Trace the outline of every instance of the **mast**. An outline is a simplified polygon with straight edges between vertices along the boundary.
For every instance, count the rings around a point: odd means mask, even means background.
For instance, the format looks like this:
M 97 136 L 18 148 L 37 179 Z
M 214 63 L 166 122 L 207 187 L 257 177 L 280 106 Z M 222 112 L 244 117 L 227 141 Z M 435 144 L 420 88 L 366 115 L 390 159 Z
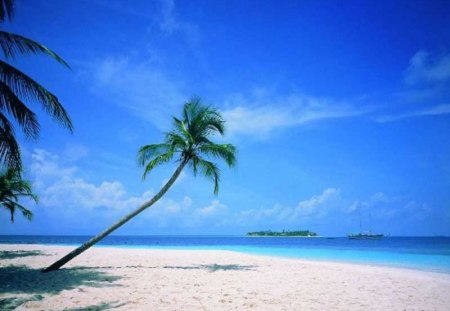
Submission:
M 359 212 L 359 232 L 361 235 L 362 231 L 362 212 L 360 207 Z

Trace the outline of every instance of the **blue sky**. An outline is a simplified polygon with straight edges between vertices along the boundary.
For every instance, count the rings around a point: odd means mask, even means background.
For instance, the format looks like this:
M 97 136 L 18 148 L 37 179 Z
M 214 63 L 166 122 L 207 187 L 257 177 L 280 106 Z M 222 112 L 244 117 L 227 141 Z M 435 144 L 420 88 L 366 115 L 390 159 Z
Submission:
M 32 223 L 18 216 L 14 224 L 9 224 L 7 212 L 1 214 L 0 234 L 95 234 L 154 194 L 175 169 L 174 164 L 157 169 L 143 183 L 136 159 L 137 148 L 145 144 L 159 142 L 170 127 L 170 116 L 179 114 L 183 103 L 193 95 L 201 96 L 205 103 L 216 106 L 226 118 L 228 131 L 224 140 L 234 143 L 239 149 L 238 166 L 231 171 L 223 167 L 220 194 L 215 198 L 212 184 L 186 171 L 163 200 L 118 230 L 116 234 L 238 234 L 254 230 L 309 229 L 324 235 L 342 235 L 359 230 L 359 218 L 362 214 L 363 229 L 369 229 L 370 218 L 373 230 L 393 235 L 450 235 L 450 3 L 445 1 L 146 1 L 17 1 L 15 22 L 1 25 L 6 29 L 32 38 L 52 48 L 72 66 L 70 71 L 47 58 L 26 56 L 13 63 L 59 96 L 73 119 L 75 131 L 72 135 L 54 123 L 36 107 L 42 124 L 41 139 L 35 142 L 21 138 L 27 177 L 33 182 L 41 204 L 31 207 L 35 215 Z

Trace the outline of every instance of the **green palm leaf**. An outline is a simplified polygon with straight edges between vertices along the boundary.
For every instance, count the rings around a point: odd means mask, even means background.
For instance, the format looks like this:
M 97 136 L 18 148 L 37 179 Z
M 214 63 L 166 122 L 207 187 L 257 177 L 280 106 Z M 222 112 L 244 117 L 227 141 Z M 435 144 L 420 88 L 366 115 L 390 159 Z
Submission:
M 38 83 L 17 69 L 0 60 L 0 81 L 10 88 L 19 98 L 26 100 L 35 101 L 42 105 L 45 111 L 49 113 L 52 117 L 65 127 L 72 131 L 73 127 L 72 123 L 66 111 L 56 96 L 48 91 Z
M 2 82 L 0 82 L 0 113 L 7 113 L 11 115 L 19 124 L 21 128 L 26 136 L 34 139 L 38 137 L 40 127 L 35 114 L 14 94 L 9 87 Z
M 207 144 L 202 144 L 199 148 L 199 150 L 205 154 L 209 155 L 213 157 L 225 160 L 229 167 L 233 167 L 235 165 L 236 159 L 236 149 L 233 145 L 229 144 L 221 144 L 205 143 Z
M 11 122 L 6 118 L 11 118 L 15 120 L 20 127 L 27 138 L 38 138 L 40 126 L 35 114 L 25 103 L 31 102 L 39 104 L 49 115 L 61 125 L 73 132 L 73 125 L 66 111 L 59 101 L 57 97 L 24 73 L 5 62 L 20 55 L 33 54 L 31 55 L 42 54 L 47 55 L 66 67 L 70 68 L 68 64 L 57 54 L 45 46 L 33 40 L 20 35 L 4 31 L 0 31 L 0 50 L 3 55 L 4 60 L 0 60 L 0 112 L 1 116 L 0 125 L 0 165 L 15 168 L 20 170 L 22 166 L 20 152 Z M 0 0 L 0 23 L 7 19 L 11 20 L 14 12 L 14 0 Z
M 51 50 L 45 46 L 35 41 L 19 35 L 3 31 L 0 31 L 0 47 L 6 59 L 13 59 L 19 54 L 44 54 L 49 56 L 53 58 L 60 63 L 70 69 L 70 67 L 61 57 Z
M 16 210 L 18 210 L 29 220 L 31 220 L 33 215 L 31 211 L 24 206 L 18 202 L 21 197 L 27 197 L 31 199 L 37 203 L 39 198 L 32 192 L 31 182 L 21 179 L 20 171 L 10 168 L 0 173 L 0 205 L 6 209 L 10 212 L 10 216 L 11 222 L 14 222 L 14 215 Z
M 204 175 L 206 177 L 211 179 L 214 183 L 214 194 L 218 194 L 219 191 L 220 173 L 218 166 L 212 162 L 205 160 L 201 158 L 198 158 L 197 163 L 197 165 Z
M 147 174 L 157 166 L 168 162 L 173 158 L 174 154 L 173 150 L 170 150 L 166 152 L 158 155 L 149 161 L 145 167 L 144 173 L 142 178 L 145 179 Z
M 143 165 L 150 159 L 162 153 L 167 153 L 169 149 L 171 149 L 170 145 L 166 143 L 161 143 L 163 144 L 152 144 L 143 146 L 139 149 L 138 154 L 138 161 L 139 165 Z
M 20 149 L 15 137 L 14 130 L 8 119 L 0 112 L 0 162 L 5 163 L 7 167 L 16 168 L 14 169 L 20 170 L 22 166 L 21 156 Z
M 21 213 L 22 211 L 23 216 L 29 220 L 32 220 L 33 215 L 31 211 L 26 208 L 22 205 L 16 202 L 14 202 L 10 200 L 6 200 L 2 205 L 10 212 L 10 218 L 11 222 L 14 222 L 14 215 L 16 210 L 19 210 Z
M 0 22 L 4 21 L 6 18 L 6 17 L 10 20 L 12 19 L 14 11 L 14 0 L 0 0 Z

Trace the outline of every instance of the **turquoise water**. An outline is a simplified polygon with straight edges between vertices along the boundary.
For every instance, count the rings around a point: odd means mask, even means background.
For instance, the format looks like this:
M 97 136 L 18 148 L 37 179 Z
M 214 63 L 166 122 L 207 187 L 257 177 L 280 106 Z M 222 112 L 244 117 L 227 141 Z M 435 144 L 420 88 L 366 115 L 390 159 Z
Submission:
M 252 254 L 316 260 L 333 261 L 393 266 L 440 272 L 450 273 L 450 237 L 388 237 L 378 240 L 350 240 L 346 238 L 268 238 L 233 236 L 109 236 L 99 243 L 98 246 L 165 249 L 228 250 Z M 0 244 L 36 244 L 67 245 L 76 246 L 90 238 L 86 236 L 0 236 Z

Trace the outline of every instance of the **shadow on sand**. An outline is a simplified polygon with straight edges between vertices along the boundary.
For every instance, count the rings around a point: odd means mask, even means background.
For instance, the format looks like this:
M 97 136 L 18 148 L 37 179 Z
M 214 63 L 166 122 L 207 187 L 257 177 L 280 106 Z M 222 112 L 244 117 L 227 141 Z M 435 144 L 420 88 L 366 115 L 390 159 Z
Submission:
M 209 271 L 212 272 L 221 271 L 219 270 L 228 271 L 232 270 L 237 271 L 243 271 L 254 270 L 255 266 L 235 265 L 236 264 L 224 265 L 212 264 L 210 265 L 206 265 L 184 266 L 165 266 L 162 268 L 169 269 L 180 269 L 184 270 L 199 269 L 204 269 Z
M 0 267 L 0 293 L 19 293 L 42 294 L 48 293 L 55 294 L 63 290 L 69 290 L 83 285 L 93 287 L 118 286 L 112 283 L 121 277 L 116 276 L 112 276 L 100 271 L 94 269 L 84 268 L 74 268 L 62 269 L 44 274 L 40 270 L 24 266 L 9 266 L 5 267 Z
M 112 302 L 110 303 L 101 303 L 97 305 L 93 305 L 85 307 L 80 308 L 76 308 L 64 309 L 64 311 L 100 311 L 114 309 L 125 305 L 127 304 L 123 303 Z
M 44 299 L 43 294 L 56 294 L 64 290 L 70 290 L 80 286 L 99 287 L 121 286 L 112 283 L 121 278 L 117 276 L 112 276 L 92 268 L 74 268 L 62 269 L 49 273 L 43 274 L 40 269 L 36 269 L 25 266 L 7 266 L 5 267 L 0 267 L 0 293 L 6 294 L 21 295 L 16 297 L 9 297 L 0 299 L 0 310 L 13 310 L 20 305 L 29 301 L 38 301 Z M 101 303 L 101 304 L 73 310 L 104 310 L 116 308 L 116 305 L 109 303 Z
M 27 302 L 32 301 L 38 301 L 44 298 L 42 295 L 34 295 L 26 297 L 12 297 L 8 298 L 0 299 L 0 307 L 2 311 L 10 311 L 14 310 L 21 305 Z M 106 303 L 105 302 L 95 305 L 91 305 L 86 307 L 74 308 L 65 308 L 64 311 L 98 311 L 109 310 L 117 308 L 126 305 L 126 303 L 120 303 L 116 302 Z
M 28 251 L 24 251 L 20 250 L 18 251 L 0 251 L 0 260 L 5 260 L 18 258 L 22 257 L 37 256 L 48 256 L 47 254 L 41 251 L 36 250 Z
M 220 271 L 220 270 L 227 271 L 246 271 L 253 270 L 258 266 L 250 265 L 242 265 L 232 264 L 226 265 L 212 264 L 207 265 L 201 265 L 179 266 L 164 266 L 160 267 L 156 266 L 129 265 L 125 266 L 95 266 L 87 268 L 87 267 L 72 268 L 75 269 L 124 269 L 132 268 L 137 269 L 156 269 L 160 268 L 167 269 L 193 270 L 207 270 L 211 272 Z

